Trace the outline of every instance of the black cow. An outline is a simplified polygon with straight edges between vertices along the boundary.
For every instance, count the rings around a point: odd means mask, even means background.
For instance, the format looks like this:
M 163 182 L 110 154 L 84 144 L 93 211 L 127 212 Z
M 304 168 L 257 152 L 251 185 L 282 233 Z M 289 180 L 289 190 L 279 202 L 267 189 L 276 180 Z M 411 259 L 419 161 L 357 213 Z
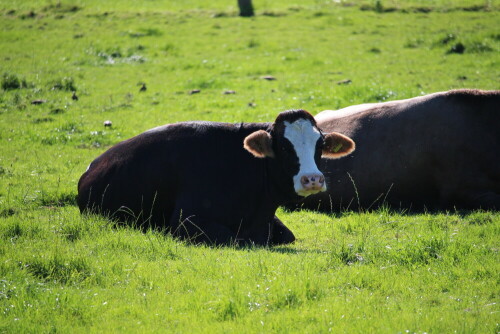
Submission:
M 356 141 L 356 151 L 350 156 L 335 163 L 323 159 L 320 167 L 326 177 L 329 192 L 306 198 L 303 207 L 325 211 L 365 208 L 374 208 L 384 203 L 394 208 L 414 211 L 460 209 L 500 209 L 500 91 L 452 90 L 404 100 L 390 102 L 358 105 L 335 111 L 327 110 L 318 114 L 315 118 L 319 127 L 325 131 L 339 131 Z
M 114 146 L 93 161 L 78 183 L 78 204 L 81 211 L 103 214 L 122 220 L 135 220 L 139 225 L 163 228 L 177 236 L 197 242 L 220 244 L 232 243 L 265 245 L 290 243 L 296 239 L 293 234 L 275 215 L 276 208 L 284 203 L 326 190 L 325 179 L 317 167 L 321 156 L 334 159 L 346 155 L 354 150 L 354 141 L 338 133 L 323 134 L 318 130 L 314 118 L 305 110 L 293 110 L 280 113 L 274 123 L 248 123 L 232 124 L 205 122 L 186 122 L 162 126 L 148 131 Z

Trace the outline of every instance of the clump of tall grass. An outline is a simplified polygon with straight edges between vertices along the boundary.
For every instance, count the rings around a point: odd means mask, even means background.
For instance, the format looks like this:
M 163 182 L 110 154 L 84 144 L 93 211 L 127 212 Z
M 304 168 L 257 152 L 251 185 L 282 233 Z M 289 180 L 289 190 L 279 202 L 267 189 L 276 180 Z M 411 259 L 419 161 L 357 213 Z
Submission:
M 64 77 L 53 81 L 51 85 L 51 89 L 54 90 L 72 91 L 76 91 L 77 90 L 76 85 L 73 78 L 71 77 Z
M 12 90 L 24 88 L 28 88 L 29 85 L 28 85 L 27 81 L 23 78 L 18 77 L 18 75 L 11 73 L 4 73 L 1 80 L 1 85 L 2 89 L 6 91 L 8 90 Z
M 32 276 L 45 281 L 54 281 L 62 284 L 75 283 L 80 282 L 93 275 L 93 271 L 87 259 L 83 257 L 65 258 L 56 254 L 47 258 L 41 257 L 34 258 L 31 262 L 22 264 L 23 268 L 32 275 Z

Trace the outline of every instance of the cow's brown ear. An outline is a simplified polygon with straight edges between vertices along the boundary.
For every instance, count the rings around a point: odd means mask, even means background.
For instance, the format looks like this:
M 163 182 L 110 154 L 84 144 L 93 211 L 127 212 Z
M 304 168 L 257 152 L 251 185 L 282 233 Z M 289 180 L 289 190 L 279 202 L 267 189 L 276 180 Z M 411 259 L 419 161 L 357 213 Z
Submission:
M 272 139 L 271 135 L 267 132 L 263 130 L 259 130 L 254 132 L 247 136 L 244 140 L 244 148 L 257 158 L 274 157 L 274 152 L 272 148 Z
M 340 158 L 351 153 L 355 150 L 355 144 L 353 140 L 348 137 L 336 132 L 328 133 L 324 138 L 324 145 L 322 153 L 322 158 L 335 159 Z

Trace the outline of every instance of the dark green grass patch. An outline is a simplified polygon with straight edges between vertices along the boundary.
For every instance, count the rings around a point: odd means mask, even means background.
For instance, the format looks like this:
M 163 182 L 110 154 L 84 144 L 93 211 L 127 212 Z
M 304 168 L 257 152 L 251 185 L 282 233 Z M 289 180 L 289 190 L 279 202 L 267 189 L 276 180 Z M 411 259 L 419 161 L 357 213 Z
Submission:
M 38 201 L 37 201 L 39 205 L 43 206 L 52 207 L 59 207 L 69 205 L 76 205 L 76 194 L 74 193 L 62 193 L 60 194 L 44 194 L 40 197 Z
M 18 222 L 14 224 L 8 225 L 4 230 L 3 235 L 5 239 L 14 238 L 21 236 L 23 234 L 23 230 Z
M 51 89 L 54 90 L 75 91 L 77 90 L 74 80 L 72 77 L 64 77 L 53 81 L 50 85 Z
M 27 263 L 20 263 L 23 269 L 36 278 L 46 281 L 51 281 L 63 284 L 67 284 L 73 282 L 81 282 L 92 275 L 90 268 L 85 258 L 73 258 L 69 259 L 56 256 L 47 259 L 45 258 L 39 258 Z
M 15 214 L 16 214 L 16 210 L 13 208 L 5 208 L 0 211 L 0 217 L 9 217 Z
M 1 88 L 4 90 L 13 90 L 17 89 L 26 88 L 28 87 L 28 84 L 26 80 L 22 78 L 20 78 L 15 74 L 9 73 L 5 73 L 2 75 L 1 84 Z
M 58 3 L 54 4 L 50 4 L 44 7 L 43 7 L 42 11 L 46 12 L 63 13 L 74 13 L 82 9 L 83 8 L 79 6 L 74 4 L 58 2 Z
M 495 215 L 489 212 L 485 212 L 477 211 L 478 212 L 471 213 L 465 216 L 464 219 L 466 223 L 474 225 L 483 225 L 490 224 L 495 222 Z

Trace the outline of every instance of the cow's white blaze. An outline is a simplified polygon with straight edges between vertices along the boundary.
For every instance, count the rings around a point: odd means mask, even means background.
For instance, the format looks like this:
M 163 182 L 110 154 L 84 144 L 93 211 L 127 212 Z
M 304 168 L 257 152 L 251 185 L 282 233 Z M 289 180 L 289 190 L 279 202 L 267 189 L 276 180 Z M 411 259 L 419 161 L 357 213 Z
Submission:
M 322 175 L 317 166 L 314 157 L 317 140 L 321 137 L 320 133 L 317 128 L 315 128 L 309 120 L 300 119 L 292 123 L 284 121 L 285 127 L 284 135 L 292 144 L 299 161 L 299 172 L 293 178 L 294 186 L 296 193 L 302 196 L 307 196 L 327 189 L 325 184 L 323 184 L 323 189 L 314 191 L 304 189 L 301 180 L 301 176 L 315 174 Z

